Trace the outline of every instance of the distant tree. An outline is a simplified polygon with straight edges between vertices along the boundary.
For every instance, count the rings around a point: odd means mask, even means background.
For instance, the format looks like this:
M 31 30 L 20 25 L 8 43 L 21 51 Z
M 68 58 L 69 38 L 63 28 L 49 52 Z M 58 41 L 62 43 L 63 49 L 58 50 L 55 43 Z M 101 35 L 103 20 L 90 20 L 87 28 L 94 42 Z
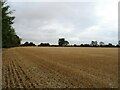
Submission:
M 116 47 L 119 47 L 119 44 L 117 44 Z
M 100 46 L 104 46 L 105 45 L 104 42 L 100 42 L 99 44 Z
M 78 45 L 74 44 L 73 46 L 76 47 Z
M 89 47 L 91 45 L 87 44 L 84 44 L 85 47 Z
M 31 43 L 30 41 L 29 46 L 37 46 L 32 42 Z
M 94 41 L 91 41 L 91 46 L 94 46 Z
M 24 46 L 28 46 L 29 44 L 30 43 L 26 42 L 22 45 Z
M 67 41 L 66 42 L 64 38 L 60 38 L 58 41 L 59 46 L 66 46 L 70 43 Z
M 85 45 L 83 44 L 79 45 L 83 47 Z
M 91 46 L 97 46 L 97 44 L 98 46 L 97 41 L 91 41 Z
M 109 47 L 113 46 L 112 43 L 108 43 L 108 46 L 111 46 Z
M 120 41 L 119 39 L 118 44 L 120 47 Z
M 28 43 L 30 42 L 26 42 L 20 46 L 37 46 L 32 42 Z
M 64 41 L 63 46 L 67 46 L 69 43 L 68 41 Z
M 60 38 L 58 42 L 59 46 L 62 46 L 64 44 L 65 40 L 64 38 Z
M 21 39 L 20 40 L 19 36 L 17 36 L 13 27 L 12 26 L 13 22 L 14 24 L 13 20 L 16 18 L 10 14 L 14 13 L 12 12 L 14 11 L 9 11 L 10 6 L 5 3 L 7 2 L 2 2 L 2 7 L 1 5 L 2 11 L 2 47 L 5 48 L 13 47 L 18 46 L 20 45 Z
M 50 46 L 50 44 L 48 43 L 42 43 L 37 46 Z

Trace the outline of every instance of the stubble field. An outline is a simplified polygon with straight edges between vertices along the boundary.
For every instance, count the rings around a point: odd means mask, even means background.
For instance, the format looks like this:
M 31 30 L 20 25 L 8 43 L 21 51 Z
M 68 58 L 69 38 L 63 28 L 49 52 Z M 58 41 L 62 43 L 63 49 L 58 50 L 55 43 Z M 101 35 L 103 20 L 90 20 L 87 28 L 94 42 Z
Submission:
M 3 50 L 2 55 L 3 53 L 3 62 L 2 66 L 3 72 L 2 74 L 3 88 L 114 88 L 118 87 L 118 49 L 116 48 L 90 48 L 70 47 L 19 47 L 15 48 L 12 48 Z

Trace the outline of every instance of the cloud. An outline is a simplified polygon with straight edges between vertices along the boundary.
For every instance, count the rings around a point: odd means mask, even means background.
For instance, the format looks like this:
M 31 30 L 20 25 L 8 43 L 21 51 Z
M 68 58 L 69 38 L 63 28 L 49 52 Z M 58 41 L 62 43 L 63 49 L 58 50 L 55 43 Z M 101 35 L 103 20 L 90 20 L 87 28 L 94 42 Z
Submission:
M 115 44 L 117 43 L 118 35 L 117 37 L 118 30 L 117 17 L 117 2 L 114 2 L 113 4 L 113 0 L 109 1 L 96 2 L 99 0 L 95 1 L 96 0 L 92 0 L 95 2 L 89 2 L 86 0 L 86 2 L 9 2 L 10 6 L 11 6 L 11 10 L 16 10 L 14 14 L 16 17 L 15 22 L 13 26 L 14 26 L 18 35 L 22 38 L 23 42 L 26 41 L 33 41 L 37 44 L 41 42 L 48 42 L 52 44 L 57 44 L 59 37 L 65 37 L 70 43 L 71 44 L 90 43 L 92 39 L 93 40 L 103 41 L 107 43 L 110 42 L 114 43 Z

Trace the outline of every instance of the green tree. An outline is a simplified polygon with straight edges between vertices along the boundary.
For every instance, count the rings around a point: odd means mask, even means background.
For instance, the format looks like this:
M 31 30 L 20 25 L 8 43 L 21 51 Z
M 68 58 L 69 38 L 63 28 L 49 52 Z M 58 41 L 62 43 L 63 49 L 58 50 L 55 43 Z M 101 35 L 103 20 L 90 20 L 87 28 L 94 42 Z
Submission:
M 63 46 L 63 45 L 65 41 L 65 39 L 64 38 L 60 38 L 58 41 L 59 46 Z
M 66 46 L 70 43 L 68 41 L 64 41 L 64 44 L 62 45 Z
M 65 41 L 65 38 L 60 38 L 58 41 L 59 46 L 66 46 L 70 43 L 67 41 Z
M 13 16 L 12 15 L 13 11 L 9 11 L 10 6 L 5 3 L 7 2 L 2 2 L 2 8 L 1 6 L 2 10 L 2 47 L 5 48 L 13 47 L 18 46 L 20 45 L 21 39 L 20 40 L 19 36 L 17 36 L 13 27 L 12 26 L 13 22 L 14 24 L 13 20 L 16 18 Z

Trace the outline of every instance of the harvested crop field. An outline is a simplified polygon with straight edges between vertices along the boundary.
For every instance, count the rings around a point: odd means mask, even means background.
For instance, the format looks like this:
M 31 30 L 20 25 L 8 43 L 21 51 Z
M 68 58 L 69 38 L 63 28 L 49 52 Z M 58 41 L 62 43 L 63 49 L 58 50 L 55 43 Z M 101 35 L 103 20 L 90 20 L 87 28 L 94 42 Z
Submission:
M 3 71 L 2 75 L 3 83 L 3 88 L 114 88 L 118 87 L 118 49 L 116 48 L 91 48 L 71 47 L 18 47 L 16 48 L 12 48 L 3 50 Z

